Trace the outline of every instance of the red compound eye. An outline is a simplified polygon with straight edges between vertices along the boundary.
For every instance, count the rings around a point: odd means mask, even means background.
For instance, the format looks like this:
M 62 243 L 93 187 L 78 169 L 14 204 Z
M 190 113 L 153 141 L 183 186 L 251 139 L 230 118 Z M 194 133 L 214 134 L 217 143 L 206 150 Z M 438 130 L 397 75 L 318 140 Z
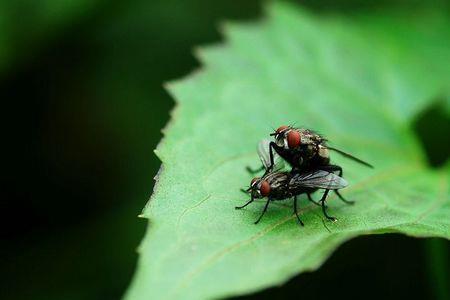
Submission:
M 277 135 L 278 134 L 289 128 L 289 126 L 283 125 L 279 127 L 276 131 Z
M 261 196 L 263 196 L 264 197 L 269 195 L 270 193 L 271 187 L 270 189 L 270 185 L 267 181 L 263 180 L 261 184 L 260 189 Z
M 292 130 L 288 132 L 287 136 L 287 140 L 289 149 L 293 149 L 301 145 L 301 137 L 300 132 L 299 132 L 296 130 Z
M 254 177 L 251 181 L 251 185 L 249 186 L 253 186 L 255 183 L 255 182 L 259 180 L 259 179 L 257 176 L 255 179 Z

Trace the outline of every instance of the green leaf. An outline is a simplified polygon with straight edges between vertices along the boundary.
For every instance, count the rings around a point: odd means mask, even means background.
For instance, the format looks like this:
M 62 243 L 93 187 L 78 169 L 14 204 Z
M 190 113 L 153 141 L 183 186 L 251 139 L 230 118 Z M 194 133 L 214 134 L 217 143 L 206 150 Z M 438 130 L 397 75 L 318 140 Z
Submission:
M 165 130 L 165 137 L 156 151 L 162 163 L 153 195 L 142 215 L 149 219 L 148 231 L 139 249 L 140 257 L 137 273 L 127 294 L 126 299 L 191 299 L 218 298 L 247 293 L 271 286 L 281 284 L 296 274 L 317 269 L 340 244 L 359 235 L 397 232 L 417 237 L 435 237 L 450 238 L 449 166 L 439 169 L 429 169 L 422 147 L 411 126 L 415 116 L 425 109 L 447 87 L 450 70 L 449 23 L 445 16 L 433 11 L 410 14 L 359 15 L 351 17 L 325 16 L 318 17 L 286 4 L 275 4 L 269 7 L 269 16 L 259 23 L 225 25 L 226 43 L 197 51 L 204 66 L 202 70 L 179 82 L 169 85 L 169 89 L 177 102 L 172 121 Z M 348 198 L 357 202 L 352 206 L 344 204 L 333 195 L 328 198 L 329 212 L 340 220 L 335 223 L 325 221 L 319 208 L 301 200 L 301 214 L 306 227 L 300 227 L 292 213 L 291 200 L 272 203 L 259 225 L 253 224 L 264 206 L 262 201 L 237 212 L 234 208 L 249 199 L 238 190 L 250 182 L 251 176 L 245 172 L 244 166 L 260 166 L 255 149 L 258 141 L 268 136 L 273 127 L 294 122 L 299 125 L 315 129 L 327 136 L 333 145 L 372 163 L 376 169 L 369 169 L 336 155 L 331 159 L 344 167 L 349 186 L 342 192 Z

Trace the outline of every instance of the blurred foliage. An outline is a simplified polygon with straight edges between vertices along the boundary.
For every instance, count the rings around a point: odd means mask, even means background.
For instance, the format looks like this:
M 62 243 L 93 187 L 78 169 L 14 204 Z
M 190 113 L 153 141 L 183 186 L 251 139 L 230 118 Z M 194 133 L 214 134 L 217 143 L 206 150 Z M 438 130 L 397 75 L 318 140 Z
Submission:
M 16 212 L 2 220 L 3 227 L 2 256 L 7 258 L 3 267 L 5 275 L 0 294 L 2 298 L 57 299 L 108 299 L 120 297 L 130 279 L 136 258 L 135 250 L 143 234 L 145 222 L 136 218 L 151 193 L 154 177 L 160 164 L 153 152 L 161 136 L 160 131 L 167 121 L 172 102 L 161 86 L 164 81 L 187 72 L 197 64 L 190 53 L 192 45 L 217 39 L 216 24 L 220 18 L 249 17 L 258 13 L 256 0 L 237 7 L 224 1 L 211 7 L 204 0 L 187 3 L 179 1 L 131 1 L 127 2 L 59 1 L 12 1 L 1 3 L 2 34 L 1 75 L 1 97 L 8 100 L 8 113 L 3 120 L 5 126 L 15 129 L 6 135 L 15 149 L 5 148 L 5 180 L 8 186 L 6 193 L 13 201 L 1 204 L 5 211 Z
M 143 235 L 145 222 L 136 218 L 150 195 L 154 177 L 160 164 L 152 152 L 161 137 L 160 130 L 168 121 L 168 112 L 174 103 L 161 87 L 163 82 L 187 73 L 198 65 L 191 53 L 193 46 L 218 41 L 217 24 L 226 19 L 259 17 L 260 0 L 242 2 L 193 0 L 118 1 L 82 0 L 61 1 L 57 0 L 0 0 L 0 96 L 4 102 L 2 124 L 5 131 L 3 138 L 8 144 L 2 148 L 3 167 L 2 180 L 5 184 L 1 205 L 3 212 L 1 238 L 2 275 L 0 286 L 0 298 L 5 299 L 108 299 L 121 297 L 133 273 L 136 256 L 135 250 Z M 389 1 L 353 1 L 308 1 L 304 2 L 322 12 L 339 10 L 351 13 L 358 10 L 381 9 L 394 5 Z M 412 259 L 420 258 L 419 242 L 411 241 L 399 244 L 394 240 L 385 239 L 385 243 L 412 249 L 407 252 Z M 411 1 L 398 1 L 395 5 L 412 6 Z M 419 284 L 408 288 L 412 294 L 417 288 L 427 289 Z M 403 277 L 395 283 L 401 287 L 408 279 Z M 371 249 L 371 241 L 363 243 L 362 249 Z M 372 267 L 380 266 L 384 261 L 376 260 Z M 309 283 L 310 292 L 314 290 L 314 283 Z M 336 272 L 327 268 L 328 275 Z M 380 275 L 372 280 L 383 280 Z
M 97 7 L 101 0 L 81 0 L 69 1 L 47 0 L 36 1 L 24 0 L 18 0 L 16 1 L 4 1 L 0 2 L 0 46 L 0 72 L 14 66 L 14 63 L 19 63 L 20 59 L 25 59 L 32 56 L 31 52 L 36 51 L 45 46 L 45 42 L 53 38 L 58 38 L 73 22 L 81 22 Z

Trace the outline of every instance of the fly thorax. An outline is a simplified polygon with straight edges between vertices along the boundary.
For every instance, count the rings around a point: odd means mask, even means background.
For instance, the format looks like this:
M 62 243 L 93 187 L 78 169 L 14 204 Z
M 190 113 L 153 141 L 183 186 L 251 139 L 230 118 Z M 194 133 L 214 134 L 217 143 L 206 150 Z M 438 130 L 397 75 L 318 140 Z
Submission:
M 301 135 L 301 144 L 304 145 L 309 145 L 313 143 L 312 139 L 311 141 L 311 136 L 309 135 Z
M 314 144 L 315 142 L 315 138 L 313 134 L 308 130 L 302 130 L 301 133 L 301 143 L 304 145 Z
M 288 176 L 286 173 L 282 172 L 272 172 L 274 173 L 269 173 L 265 178 L 270 184 L 271 189 L 277 189 L 284 185 L 286 182 L 288 178 Z

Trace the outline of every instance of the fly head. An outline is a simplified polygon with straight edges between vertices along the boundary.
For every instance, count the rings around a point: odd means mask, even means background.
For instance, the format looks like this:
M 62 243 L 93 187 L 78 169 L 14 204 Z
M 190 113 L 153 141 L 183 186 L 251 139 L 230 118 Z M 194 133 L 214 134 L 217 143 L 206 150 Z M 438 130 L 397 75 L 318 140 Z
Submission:
M 270 194 L 271 188 L 269 182 L 261 178 L 257 177 L 252 179 L 250 188 L 253 198 L 262 198 L 267 196 Z
M 270 135 L 275 137 L 275 142 L 279 147 L 283 147 L 285 149 L 294 149 L 300 146 L 301 142 L 301 135 L 300 131 L 290 126 L 282 125 L 273 133 Z

